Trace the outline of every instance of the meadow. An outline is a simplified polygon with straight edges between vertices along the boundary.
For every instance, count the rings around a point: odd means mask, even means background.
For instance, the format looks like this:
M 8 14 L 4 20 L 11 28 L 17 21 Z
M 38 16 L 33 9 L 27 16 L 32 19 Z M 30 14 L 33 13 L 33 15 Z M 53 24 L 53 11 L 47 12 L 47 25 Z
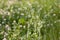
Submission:
M 60 40 L 60 0 L 0 0 L 0 40 Z

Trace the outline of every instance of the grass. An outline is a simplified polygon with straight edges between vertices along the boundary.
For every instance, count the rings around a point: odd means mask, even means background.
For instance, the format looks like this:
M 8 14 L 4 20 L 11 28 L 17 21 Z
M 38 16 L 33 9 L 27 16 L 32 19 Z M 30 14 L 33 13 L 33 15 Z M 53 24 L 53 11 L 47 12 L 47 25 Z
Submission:
M 25 0 L 27 1 L 21 0 L 15 0 L 11 1 L 13 0 L 9 1 L 5 0 L 0 0 L 0 40 L 60 40 L 60 1 L 58 0 L 36 0 L 38 1 L 32 0 Z

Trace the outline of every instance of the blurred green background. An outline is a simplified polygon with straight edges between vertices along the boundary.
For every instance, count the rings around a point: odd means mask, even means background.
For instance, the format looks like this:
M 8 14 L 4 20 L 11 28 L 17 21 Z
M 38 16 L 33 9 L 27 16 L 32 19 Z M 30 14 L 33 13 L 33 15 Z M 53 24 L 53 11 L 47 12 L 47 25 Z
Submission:
M 0 0 L 0 40 L 60 40 L 60 0 Z

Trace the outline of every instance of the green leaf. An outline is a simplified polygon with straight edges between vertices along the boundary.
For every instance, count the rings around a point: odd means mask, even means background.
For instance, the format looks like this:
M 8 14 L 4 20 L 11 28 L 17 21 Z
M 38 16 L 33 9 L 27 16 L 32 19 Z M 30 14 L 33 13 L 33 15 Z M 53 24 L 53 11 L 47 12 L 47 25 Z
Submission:
M 26 19 L 22 18 L 18 20 L 19 25 L 20 24 L 24 24 L 25 22 L 25 20 Z

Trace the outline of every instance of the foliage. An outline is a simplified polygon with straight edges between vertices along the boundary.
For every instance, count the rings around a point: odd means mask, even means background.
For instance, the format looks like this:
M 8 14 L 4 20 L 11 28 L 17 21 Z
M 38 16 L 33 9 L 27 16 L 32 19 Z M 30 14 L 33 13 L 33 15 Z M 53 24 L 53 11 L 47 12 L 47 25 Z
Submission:
M 21 0 L 0 0 L 0 40 L 60 40 L 60 1 L 58 0 L 35 0 L 37 1 L 33 0 L 25 0 L 27 1 Z

